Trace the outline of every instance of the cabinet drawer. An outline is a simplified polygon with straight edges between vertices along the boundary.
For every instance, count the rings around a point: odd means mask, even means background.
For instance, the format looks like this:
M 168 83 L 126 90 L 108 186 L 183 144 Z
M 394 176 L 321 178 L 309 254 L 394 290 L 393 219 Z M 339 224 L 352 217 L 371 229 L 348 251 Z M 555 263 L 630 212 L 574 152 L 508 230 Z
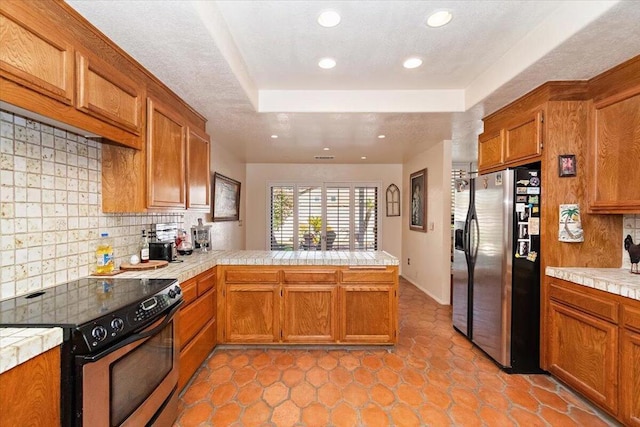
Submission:
M 184 302 L 185 306 L 191 303 L 196 300 L 197 296 L 197 284 L 196 280 L 192 279 L 180 285 L 181 287 Z M 184 306 L 183 309 L 184 311 Z
M 215 287 L 216 281 L 216 275 L 215 270 L 213 272 L 205 275 L 197 280 L 197 292 L 199 296 L 202 295 L 209 290 Z
M 216 322 L 213 318 L 205 327 L 180 353 L 180 364 L 178 386 L 178 390 L 182 389 L 211 352 L 215 346 L 216 340 Z
M 623 323 L 625 327 L 630 329 L 634 329 L 640 332 L 640 309 L 632 307 L 627 306 L 623 306 Z
M 227 270 L 225 273 L 225 281 L 228 283 L 279 283 L 279 270 L 264 271 L 254 270 Z
M 179 335 L 181 347 L 184 347 L 198 332 L 210 320 L 215 317 L 214 298 L 213 292 L 209 292 L 198 299 L 196 302 L 181 310 L 179 325 Z
M 396 274 L 394 271 L 385 269 L 363 268 L 353 268 L 353 269 L 342 271 L 342 283 L 394 283 Z
M 595 296 L 577 292 L 552 283 L 549 290 L 549 294 L 551 298 L 584 311 L 588 313 L 617 324 L 618 322 L 618 304 L 614 301 L 609 301 Z
M 301 271 L 283 271 L 284 279 L 284 283 L 338 283 L 338 276 L 337 271 L 318 270 L 318 271 L 309 270 Z

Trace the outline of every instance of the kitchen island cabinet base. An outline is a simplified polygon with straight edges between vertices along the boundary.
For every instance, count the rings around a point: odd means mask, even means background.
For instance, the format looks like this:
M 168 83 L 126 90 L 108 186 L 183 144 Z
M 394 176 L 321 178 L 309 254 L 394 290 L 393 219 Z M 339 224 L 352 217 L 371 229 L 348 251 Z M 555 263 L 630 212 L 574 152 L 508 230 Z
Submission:
M 337 266 L 226 266 L 218 265 L 218 318 L 226 321 L 219 322 L 217 334 L 221 344 L 258 344 L 333 345 L 337 344 L 360 345 L 388 345 L 397 343 L 398 266 L 361 266 L 355 267 Z

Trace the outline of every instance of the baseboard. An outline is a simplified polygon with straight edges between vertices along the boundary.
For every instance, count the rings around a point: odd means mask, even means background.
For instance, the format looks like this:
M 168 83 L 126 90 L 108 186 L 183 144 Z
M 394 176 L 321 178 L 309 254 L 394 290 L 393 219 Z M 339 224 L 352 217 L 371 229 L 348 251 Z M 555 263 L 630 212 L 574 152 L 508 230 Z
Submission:
M 437 302 L 438 304 L 447 306 L 450 305 L 449 301 L 444 301 L 434 295 L 426 289 L 422 287 L 419 283 L 417 283 L 405 276 L 400 275 L 400 277 L 409 282 L 428 296 Z

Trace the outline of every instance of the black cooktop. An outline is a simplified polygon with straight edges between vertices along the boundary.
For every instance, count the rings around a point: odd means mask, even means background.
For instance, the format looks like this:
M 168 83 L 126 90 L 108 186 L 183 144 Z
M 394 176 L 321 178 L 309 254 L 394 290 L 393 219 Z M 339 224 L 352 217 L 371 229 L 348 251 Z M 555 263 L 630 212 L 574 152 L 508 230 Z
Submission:
M 54 326 L 74 328 L 108 315 L 113 312 L 128 305 L 138 303 L 175 283 L 176 279 L 137 279 L 115 278 L 84 278 L 78 280 L 42 290 L 32 294 L 11 299 L 0 301 L 0 327 L 50 327 Z

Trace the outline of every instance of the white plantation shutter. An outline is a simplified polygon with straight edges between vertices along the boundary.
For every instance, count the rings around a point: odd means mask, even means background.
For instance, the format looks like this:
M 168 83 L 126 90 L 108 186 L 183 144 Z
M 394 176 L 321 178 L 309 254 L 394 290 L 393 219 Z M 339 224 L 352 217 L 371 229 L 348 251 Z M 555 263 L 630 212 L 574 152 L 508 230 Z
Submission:
M 320 250 L 320 238 L 322 230 L 322 188 L 319 186 L 300 186 L 298 189 L 298 235 L 299 249 L 310 250 Z
M 294 246 L 294 186 L 273 186 L 271 189 L 271 212 L 270 217 L 271 241 L 270 246 L 271 250 L 293 250 Z
M 350 187 L 327 187 L 326 192 L 326 237 L 326 250 L 350 250 L 351 231 L 352 227 L 351 222 L 350 207 L 351 203 L 350 194 Z
M 269 185 L 270 209 L 269 218 L 270 250 L 337 250 L 370 251 L 378 250 L 379 244 L 378 228 L 379 222 L 379 186 L 375 184 L 317 184 L 311 185 L 287 184 Z
M 377 251 L 378 200 L 378 187 L 355 187 L 354 196 L 355 250 L 360 250 Z

